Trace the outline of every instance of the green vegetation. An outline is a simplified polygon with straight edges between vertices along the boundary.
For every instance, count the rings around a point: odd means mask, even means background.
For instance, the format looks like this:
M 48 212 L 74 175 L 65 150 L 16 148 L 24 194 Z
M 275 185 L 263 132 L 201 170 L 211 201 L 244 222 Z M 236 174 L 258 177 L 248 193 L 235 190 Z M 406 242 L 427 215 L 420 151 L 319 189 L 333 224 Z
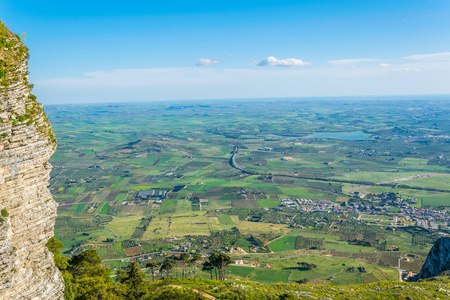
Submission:
M 217 217 L 220 223 L 220 224 L 225 225 L 234 225 L 234 223 L 230 217 L 231 216 L 229 216 L 225 214 L 218 214 Z
M 290 270 L 256 270 L 255 273 L 254 280 L 258 282 L 265 283 L 270 283 L 287 282 L 291 272 Z
M 5 209 L 1 209 L 1 215 L 4 217 L 8 217 L 9 215 L 8 211 Z
M 448 232 L 443 212 L 449 205 L 450 188 L 448 184 L 450 153 L 447 144 L 449 111 L 447 102 L 406 101 L 401 105 L 387 101 L 323 102 L 320 106 L 312 101 L 273 101 L 217 102 L 140 103 L 132 106 L 122 104 L 67 107 L 63 105 L 45 107 L 58 135 L 59 146 L 51 162 L 54 166 L 50 182 L 55 200 L 59 203 L 55 234 L 63 243 L 64 256 L 76 255 L 84 249 L 95 249 L 109 268 L 123 267 L 122 259 L 138 258 L 144 263 L 159 258 L 159 266 L 171 252 L 195 255 L 222 252 L 244 262 L 245 279 L 267 281 L 278 274 L 284 283 L 305 281 L 337 285 L 364 283 L 387 280 L 398 281 L 397 270 L 399 260 L 402 269 L 416 271 L 421 267 L 432 244 L 441 232 Z M 300 270 L 295 259 L 301 256 L 347 258 L 340 265 L 356 260 L 369 264 L 364 274 L 348 272 L 341 266 L 330 276 L 325 270 L 326 264 L 311 258 L 318 269 Z M 434 221 L 420 224 L 422 213 L 409 208 L 431 209 Z M 206 279 L 216 275 L 206 270 L 197 272 L 197 278 Z M 227 274 L 239 278 L 237 265 L 232 265 Z M 181 277 L 183 267 L 174 266 L 173 272 Z M 231 153 L 236 149 L 235 164 L 230 164 Z M 186 272 L 196 272 L 190 264 Z M 285 265 L 273 263 L 276 257 Z M 386 272 L 381 265 L 393 267 Z M 17 125 L 24 122 L 16 115 Z M 268 264 L 272 268 L 263 268 L 260 264 Z M 292 199 L 282 205 L 281 199 Z M 236 164 L 244 170 L 233 168 Z
M 204 261 L 202 269 L 218 276 L 239 274 L 241 280 L 237 281 L 219 280 L 210 280 L 197 278 L 197 272 L 187 272 L 187 266 L 196 266 L 200 256 L 192 257 L 185 253 L 176 258 L 168 258 L 162 263 L 153 262 L 142 265 L 135 261 L 130 262 L 125 270 L 118 270 L 115 283 L 109 276 L 110 270 L 101 266 L 101 259 L 94 250 L 88 250 L 77 255 L 68 260 L 59 254 L 62 243 L 53 238 L 46 245 L 54 255 L 55 264 L 62 272 L 66 287 L 64 293 L 65 299 L 147 299 L 205 299 L 213 297 L 220 299 L 294 299 L 299 297 L 314 298 L 326 297 L 336 299 L 388 299 L 392 298 L 405 299 L 411 298 L 415 299 L 446 298 L 449 276 L 443 276 L 420 282 L 387 282 L 369 283 L 375 278 L 386 275 L 382 273 L 374 273 L 360 262 L 346 263 L 328 261 L 328 273 L 323 275 L 334 277 L 334 281 L 339 281 L 338 285 L 308 284 L 309 280 L 308 272 L 314 272 L 321 267 L 315 263 L 325 258 L 316 257 L 314 263 L 299 260 L 294 268 L 282 270 L 262 269 L 253 270 L 249 267 L 231 266 L 216 273 L 215 269 L 219 270 L 220 266 L 227 266 L 230 259 L 223 255 L 214 254 Z M 340 268 L 348 268 L 345 272 L 339 272 L 335 275 L 354 276 L 357 272 L 366 284 L 355 284 L 343 286 L 346 282 L 343 276 L 341 279 L 332 275 Z M 159 268 L 164 279 L 155 279 L 155 271 Z M 297 269 L 305 273 L 300 275 L 301 279 L 292 273 Z M 252 275 L 261 283 L 245 279 Z M 288 282 L 289 278 L 293 278 L 294 282 L 287 284 L 281 282 Z M 175 278 L 177 273 L 181 274 L 181 278 Z M 359 272 L 354 266 L 359 264 Z M 147 276 L 149 271 L 152 276 Z
M 252 267 L 233 266 L 232 266 L 231 265 L 227 271 L 227 273 L 235 275 L 241 277 L 248 277 L 254 270 L 254 268 Z
M 102 207 L 99 213 L 99 214 L 104 215 L 106 215 L 110 209 L 109 202 L 106 202 Z
M 278 199 L 260 199 L 262 200 L 257 200 L 258 205 L 262 208 L 272 208 L 276 207 L 280 205 L 280 203 Z
M 209 257 L 203 264 L 203 268 L 211 270 L 211 266 L 216 272 L 215 271 L 216 277 L 216 279 L 221 280 L 225 280 L 225 275 L 229 265 L 233 263 L 233 261 L 228 255 L 220 253 L 212 253 Z
M 269 245 L 272 251 L 277 252 L 287 251 L 291 250 L 295 250 L 296 241 L 296 237 L 294 236 L 285 236 L 283 237 L 270 243 Z

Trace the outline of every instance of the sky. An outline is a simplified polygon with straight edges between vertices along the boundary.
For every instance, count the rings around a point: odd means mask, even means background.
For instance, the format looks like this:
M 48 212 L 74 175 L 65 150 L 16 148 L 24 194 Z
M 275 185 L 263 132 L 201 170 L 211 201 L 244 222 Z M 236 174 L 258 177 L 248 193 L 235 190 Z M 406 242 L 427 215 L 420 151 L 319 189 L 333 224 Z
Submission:
M 70 1 L 0 0 L 0 17 L 11 30 L 18 34 L 26 33 L 25 43 L 30 49 L 29 69 L 31 82 L 35 84 L 34 92 L 44 104 L 163 100 L 252 98 L 409 95 L 450 95 L 450 0 L 321 0 L 309 1 L 297 0 L 183 1 L 179 0 L 149 1 L 82 0 Z

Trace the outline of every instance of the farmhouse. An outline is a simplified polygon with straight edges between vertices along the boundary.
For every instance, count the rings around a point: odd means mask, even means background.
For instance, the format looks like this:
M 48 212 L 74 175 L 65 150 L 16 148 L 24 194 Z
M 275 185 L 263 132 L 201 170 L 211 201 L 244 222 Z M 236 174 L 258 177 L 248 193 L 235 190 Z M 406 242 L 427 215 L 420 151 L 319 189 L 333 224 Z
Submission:
M 143 190 L 138 193 L 138 197 L 144 199 L 148 199 L 149 197 L 153 197 L 155 195 L 155 191 L 153 190 Z

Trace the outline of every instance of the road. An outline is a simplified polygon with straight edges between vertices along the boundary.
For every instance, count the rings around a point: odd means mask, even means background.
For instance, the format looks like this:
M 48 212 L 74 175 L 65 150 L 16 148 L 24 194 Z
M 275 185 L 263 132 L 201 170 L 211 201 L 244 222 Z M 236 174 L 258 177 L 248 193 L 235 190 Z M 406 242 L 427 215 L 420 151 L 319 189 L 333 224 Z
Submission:
M 237 169 L 243 172 L 245 172 L 245 170 L 240 166 L 236 163 L 235 158 L 238 153 L 239 148 L 238 147 L 234 145 L 233 152 L 232 151 L 232 156 L 230 158 L 229 163 L 232 167 Z
M 413 176 L 402 178 L 397 179 L 390 181 L 381 182 L 380 184 L 384 184 L 395 183 L 412 180 L 422 178 L 426 178 L 431 177 L 438 174 L 434 173 L 429 173 L 427 174 L 415 175 Z

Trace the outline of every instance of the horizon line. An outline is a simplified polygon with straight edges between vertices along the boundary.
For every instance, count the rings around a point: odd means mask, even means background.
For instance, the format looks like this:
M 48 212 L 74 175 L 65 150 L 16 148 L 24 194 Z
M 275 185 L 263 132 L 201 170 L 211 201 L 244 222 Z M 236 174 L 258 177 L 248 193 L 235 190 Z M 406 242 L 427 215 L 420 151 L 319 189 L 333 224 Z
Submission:
M 55 102 L 47 103 L 37 100 L 45 106 L 60 105 L 97 105 L 118 104 L 141 103 L 145 103 L 152 102 L 156 103 L 167 102 L 181 102 L 188 101 L 192 102 L 234 101 L 262 101 L 279 100 L 283 101 L 302 100 L 306 101 L 319 100 L 326 100 L 347 101 L 345 100 L 362 101 L 373 100 L 377 98 L 381 98 L 378 100 L 407 101 L 418 101 L 422 100 L 427 101 L 433 100 L 450 101 L 450 94 L 416 94 L 410 95 L 407 94 L 403 95 L 369 95 L 347 96 L 310 96 L 288 97 L 258 97 L 236 98 L 228 98 L 184 99 L 152 100 L 132 100 L 128 101 L 124 100 L 123 101 L 97 102 L 84 101 L 74 102 Z M 430 97 L 434 99 L 418 99 L 422 97 Z M 411 99 L 401 99 L 399 98 L 409 97 Z M 435 99 L 442 96 L 444 99 Z

